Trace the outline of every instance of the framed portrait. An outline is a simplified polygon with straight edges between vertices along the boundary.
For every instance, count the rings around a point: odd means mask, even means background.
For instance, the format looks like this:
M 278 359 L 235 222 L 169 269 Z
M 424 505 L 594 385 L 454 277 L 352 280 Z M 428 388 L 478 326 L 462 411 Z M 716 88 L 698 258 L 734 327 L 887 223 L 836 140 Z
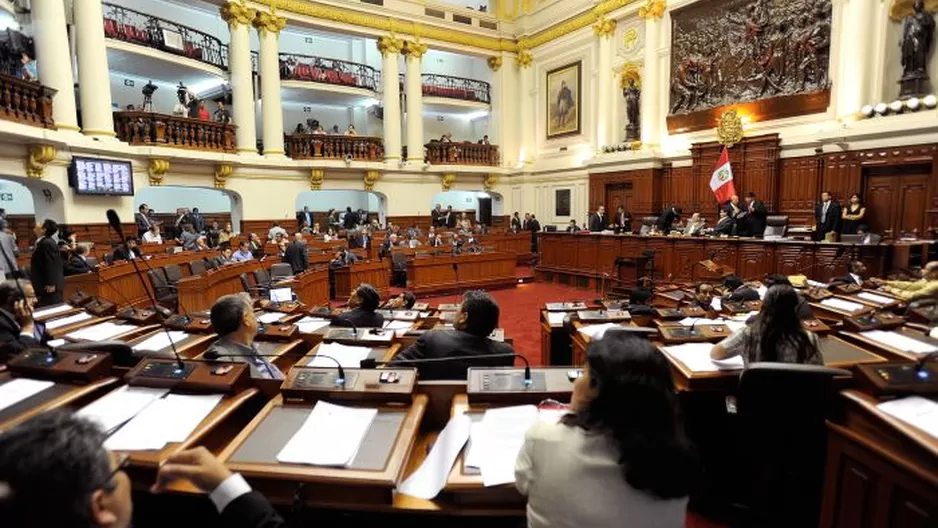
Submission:
M 571 215 L 571 189 L 557 189 L 555 192 L 555 217 L 567 217 Z
M 552 139 L 581 133 L 581 106 L 582 102 L 581 79 L 582 62 L 577 62 L 547 72 L 547 99 L 546 103 L 547 139 Z

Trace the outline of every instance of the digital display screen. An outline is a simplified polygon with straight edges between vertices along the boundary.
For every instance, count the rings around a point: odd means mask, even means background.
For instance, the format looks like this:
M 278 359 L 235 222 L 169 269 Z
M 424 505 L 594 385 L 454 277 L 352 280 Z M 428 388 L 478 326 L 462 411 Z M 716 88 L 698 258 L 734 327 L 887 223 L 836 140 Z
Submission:
M 121 195 L 132 196 L 134 192 L 132 166 L 130 162 L 116 160 L 85 158 L 75 157 L 70 168 L 70 184 L 78 194 L 99 195 Z

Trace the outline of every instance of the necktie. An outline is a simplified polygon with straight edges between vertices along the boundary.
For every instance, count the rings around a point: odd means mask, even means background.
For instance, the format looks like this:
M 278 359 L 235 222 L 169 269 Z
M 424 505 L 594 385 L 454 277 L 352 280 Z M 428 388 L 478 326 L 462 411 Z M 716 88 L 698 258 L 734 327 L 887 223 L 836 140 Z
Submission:
M 256 355 L 252 359 L 256 365 L 261 366 L 264 374 L 271 379 L 284 379 L 283 373 L 272 363 L 265 358 L 261 357 L 258 353 L 256 346 L 252 345 L 252 352 Z
M 822 223 L 826 222 L 826 218 L 829 204 L 829 202 L 825 202 L 823 205 L 822 210 L 821 221 Z

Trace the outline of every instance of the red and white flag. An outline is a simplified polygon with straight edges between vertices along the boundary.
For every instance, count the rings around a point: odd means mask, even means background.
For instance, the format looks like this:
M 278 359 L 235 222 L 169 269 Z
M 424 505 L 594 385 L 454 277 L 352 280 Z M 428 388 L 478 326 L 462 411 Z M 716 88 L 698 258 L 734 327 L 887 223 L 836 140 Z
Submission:
M 722 204 L 728 201 L 736 192 L 733 180 L 733 175 L 728 153 L 728 149 L 724 146 L 719 159 L 712 174 L 710 182 L 710 187 L 714 194 L 717 201 Z

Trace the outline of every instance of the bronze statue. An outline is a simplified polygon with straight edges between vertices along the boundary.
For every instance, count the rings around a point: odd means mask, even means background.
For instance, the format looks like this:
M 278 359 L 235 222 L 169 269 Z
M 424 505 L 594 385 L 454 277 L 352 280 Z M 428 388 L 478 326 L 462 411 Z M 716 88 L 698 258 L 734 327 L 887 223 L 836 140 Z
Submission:
M 627 115 L 629 122 L 626 128 L 626 141 L 635 141 L 640 139 L 640 111 L 641 89 L 637 87 L 634 79 L 629 79 L 627 87 L 623 88 L 623 92 L 626 102 Z
M 903 25 L 902 38 L 900 43 L 903 74 L 900 80 L 900 97 L 922 96 L 927 94 L 926 82 L 929 78 L 927 71 L 927 58 L 932 46 L 935 28 L 935 22 L 933 16 L 925 11 L 925 0 L 916 0 L 913 13 L 904 19 Z

